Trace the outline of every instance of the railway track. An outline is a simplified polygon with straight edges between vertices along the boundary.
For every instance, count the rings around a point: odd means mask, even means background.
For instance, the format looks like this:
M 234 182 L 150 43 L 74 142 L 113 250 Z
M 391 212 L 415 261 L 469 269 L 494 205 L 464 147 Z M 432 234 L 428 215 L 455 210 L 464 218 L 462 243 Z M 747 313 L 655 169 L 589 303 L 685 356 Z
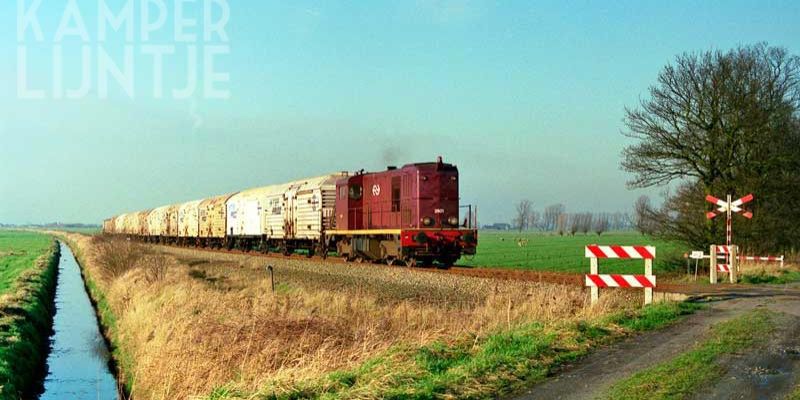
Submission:
M 470 277 L 552 283 L 579 286 L 584 286 L 584 274 L 542 271 L 517 270 L 504 268 L 482 268 L 458 266 L 448 268 L 424 267 L 413 268 L 415 271 L 431 273 L 459 275 Z M 751 285 L 744 285 L 722 284 L 714 285 L 671 282 L 664 280 L 659 283 L 656 289 L 657 292 L 679 293 L 698 297 L 740 295 L 747 293 L 759 294 L 780 294 L 790 292 L 800 292 L 800 289 L 789 288 L 759 287 Z M 264 253 L 231 249 L 218 249 L 161 244 L 143 243 L 149 245 L 186 249 L 193 249 L 198 251 L 251 256 L 269 259 L 294 260 L 310 260 L 318 262 L 346 265 L 351 264 L 363 265 L 368 263 L 349 262 L 339 257 L 323 257 L 316 255 L 310 257 L 298 254 L 288 255 L 277 253 Z M 389 268 L 408 269 L 408 267 L 382 264 L 370 264 L 378 268 Z
M 459 266 L 455 266 L 448 268 L 426 267 L 415 267 L 414 271 L 456 275 L 481 278 L 516 280 L 576 285 L 583 285 L 583 276 L 579 274 L 539 271 L 516 270 L 504 268 L 482 268 Z M 199 247 L 182 246 L 166 244 L 142 243 L 147 245 L 162 246 L 185 249 L 193 249 L 198 251 L 251 256 L 269 259 L 298 260 L 309 260 L 337 264 L 355 264 L 360 265 L 369 264 L 379 268 L 388 268 L 409 269 L 409 267 L 365 262 L 361 263 L 347 261 L 339 257 L 323 257 L 316 255 L 310 257 L 298 254 L 286 255 L 279 253 L 264 253 L 252 251 L 245 251 L 234 249 L 219 249 Z

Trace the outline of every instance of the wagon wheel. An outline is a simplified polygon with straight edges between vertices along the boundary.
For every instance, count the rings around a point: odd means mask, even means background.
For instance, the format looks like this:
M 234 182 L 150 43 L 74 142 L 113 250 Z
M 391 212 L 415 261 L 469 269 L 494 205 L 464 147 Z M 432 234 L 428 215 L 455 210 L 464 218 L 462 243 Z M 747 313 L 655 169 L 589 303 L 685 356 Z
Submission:
M 326 244 L 322 242 L 318 242 L 313 248 L 315 254 L 320 256 L 323 260 L 327 258 L 328 248 Z
M 441 269 L 448 269 L 452 267 L 455 263 L 456 259 L 453 257 L 444 257 L 438 260 L 440 264 L 439 267 Z
M 364 257 L 360 256 L 356 256 L 358 257 L 355 257 L 355 262 L 361 264 L 365 262 Z
M 409 258 L 405 260 L 405 265 L 410 268 L 414 268 L 417 266 L 417 262 L 416 258 L 412 257 Z

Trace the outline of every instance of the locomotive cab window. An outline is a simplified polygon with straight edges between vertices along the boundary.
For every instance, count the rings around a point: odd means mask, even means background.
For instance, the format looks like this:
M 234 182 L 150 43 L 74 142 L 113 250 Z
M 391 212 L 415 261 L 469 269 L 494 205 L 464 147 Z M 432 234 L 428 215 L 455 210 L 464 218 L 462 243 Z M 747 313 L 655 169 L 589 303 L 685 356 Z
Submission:
M 355 184 L 350 186 L 349 191 L 349 196 L 351 200 L 357 200 L 361 199 L 362 195 L 362 186 L 357 184 Z

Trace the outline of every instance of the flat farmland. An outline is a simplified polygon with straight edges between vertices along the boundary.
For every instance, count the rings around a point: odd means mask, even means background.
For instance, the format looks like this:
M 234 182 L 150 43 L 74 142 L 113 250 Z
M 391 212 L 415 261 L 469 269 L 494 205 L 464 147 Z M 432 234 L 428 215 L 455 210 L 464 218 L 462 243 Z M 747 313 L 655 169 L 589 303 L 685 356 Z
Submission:
M 42 256 L 51 248 L 53 240 L 48 236 L 32 232 L 16 231 L 0 231 L 0 294 L 4 294 L 13 289 L 18 277 L 24 272 L 32 268 L 35 264 L 36 259 Z
M 0 230 L 0 399 L 13 398 L 27 398 L 34 382 L 38 379 L 47 354 L 55 288 L 58 259 L 58 250 L 51 237 L 33 232 Z
M 632 232 L 603 234 L 599 236 L 595 234 L 578 234 L 574 236 L 527 232 L 520 233 L 513 231 L 481 231 L 479 234 L 477 254 L 473 257 L 463 257 L 456 263 L 461 266 L 510 268 L 520 269 L 577 273 L 588 272 L 589 262 L 584 255 L 584 247 L 589 244 L 612 245 L 655 245 L 657 249 L 654 271 L 662 271 L 669 270 L 671 266 L 681 265 L 683 254 L 689 250 L 688 245 L 656 239 Z M 639 260 L 600 260 L 600 273 L 643 273 L 643 262 Z

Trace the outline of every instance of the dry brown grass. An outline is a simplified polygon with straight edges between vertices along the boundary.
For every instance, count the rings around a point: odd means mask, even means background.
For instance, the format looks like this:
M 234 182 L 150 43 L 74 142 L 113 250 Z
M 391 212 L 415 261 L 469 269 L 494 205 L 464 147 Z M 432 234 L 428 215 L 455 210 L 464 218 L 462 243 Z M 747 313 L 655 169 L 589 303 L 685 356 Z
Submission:
M 614 292 L 605 293 L 600 307 L 589 308 L 587 293 L 581 288 L 551 284 L 473 278 L 397 268 L 323 263 L 301 260 L 270 259 L 105 241 L 72 234 L 70 240 L 79 247 L 87 273 L 96 280 L 117 319 L 118 343 L 135 363 L 124 375 L 133 379 L 132 396 L 145 399 L 179 399 L 208 395 L 214 388 L 231 383 L 238 389 L 254 393 L 268 384 L 279 393 L 282 386 L 314 378 L 334 370 L 353 367 L 398 345 L 419 346 L 438 340 L 454 340 L 468 336 L 478 339 L 495 331 L 535 321 L 551 324 L 595 318 L 611 310 L 638 304 Z M 265 267 L 268 262 L 275 266 L 276 293 L 272 293 Z
M 757 262 L 747 261 L 745 262 L 741 262 L 740 267 L 740 273 L 750 274 L 755 273 L 762 273 L 770 275 L 777 275 L 784 271 L 793 270 L 797 270 L 796 266 L 790 263 L 785 263 L 783 267 L 780 266 L 780 262 Z

